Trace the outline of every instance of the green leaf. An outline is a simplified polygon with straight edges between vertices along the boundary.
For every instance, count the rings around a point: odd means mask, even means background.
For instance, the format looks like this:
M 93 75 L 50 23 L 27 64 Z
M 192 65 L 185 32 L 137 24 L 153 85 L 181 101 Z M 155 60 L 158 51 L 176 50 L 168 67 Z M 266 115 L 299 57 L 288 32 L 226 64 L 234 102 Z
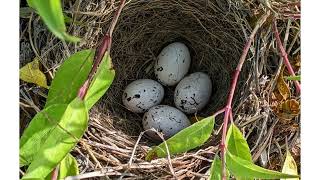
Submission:
M 93 64 L 94 50 L 82 50 L 72 55 L 67 59 L 64 62 L 59 68 L 51 84 L 49 91 L 48 96 L 45 107 L 48 107 L 54 104 L 69 104 L 77 95 L 78 90 L 83 84 L 87 78 Z
M 58 179 L 62 179 L 61 180 L 68 176 L 74 176 L 79 174 L 78 164 L 75 158 L 69 153 L 61 162 L 60 165 Z
M 68 105 L 66 104 L 57 104 L 49 107 L 39 112 L 32 120 L 28 126 L 24 131 L 20 139 L 20 148 L 19 152 L 20 160 L 20 167 L 23 166 L 30 164 L 33 159 L 33 157 L 38 151 L 48 136 L 50 131 L 55 127 L 56 127 L 58 122 L 59 122 L 65 111 Z
M 294 175 L 298 175 L 297 166 L 294 159 L 289 151 L 287 149 L 286 158 L 282 169 L 282 173 L 285 173 Z M 299 178 L 295 178 L 293 179 L 289 179 L 292 180 L 299 180 Z M 280 180 L 287 180 L 284 178 L 282 179 Z
M 42 145 L 28 168 L 26 173 L 22 178 L 45 178 L 62 160 L 71 150 L 82 136 L 87 128 L 88 122 L 88 113 L 84 101 L 76 97 L 68 106 L 59 123 L 50 133 L 46 140 Z
M 295 76 L 286 76 L 285 79 L 290 80 L 294 80 L 301 81 L 301 76 L 299 75 Z
M 222 163 L 218 156 L 219 155 L 215 155 L 215 157 L 211 165 L 210 172 L 210 174 L 209 179 L 212 180 L 221 180 L 222 174 L 221 176 L 222 168 L 221 170 L 222 166 Z M 227 171 L 226 174 L 227 174 L 226 176 L 227 178 L 225 179 L 229 179 L 229 173 L 227 169 L 225 170 Z
M 66 30 L 66 26 L 65 26 L 63 13 L 62 11 L 61 0 L 27 0 L 29 6 L 35 9 L 39 15 L 40 15 L 44 22 L 47 26 L 50 31 L 59 38 L 63 40 L 71 41 L 72 42 L 76 42 L 80 40 L 79 38 L 67 34 Z
M 182 130 L 172 137 L 167 140 L 166 141 L 169 151 L 170 155 L 187 152 L 187 151 L 195 148 L 202 145 L 203 144 L 208 140 L 213 130 L 214 126 L 214 117 L 210 116 Z M 147 155 L 145 159 L 149 161 L 158 157 L 162 158 L 167 156 L 167 153 L 165 144 L 164 142 L 150 150 Z
M 85 99 L 86 107 L 89 109 L 103 96 L 112 83 L 115 76 L 115 72 L 112 66 L 112 62 L 110 57 L 106 52 L 106 54 L 103 58 L 101 63 L 95 75 L 95 77 L 91 84 L 85 97 Z
M 270 179 L 291 178 L 295 178 L 300 177 L 296 175 L 292 175 L 279 172 L 266 169 L 265 169 L 254 164 L 253 162 L 245 160 L 239 157 L 233 155 L 228 151 L 227 150 L 226 157 L 226 164 L 228 169 L 231 173 L 237 177 L 242 178 L 253 178 Z
M 229 128 L 227 134 L 226 140 L 227 144 L 227 148 L 230 153 L 243 159 L 251 162 L 252 160 L 252 159 L 249 147 L 246 141 L 246 140 L 240 130 L 232 123 Z

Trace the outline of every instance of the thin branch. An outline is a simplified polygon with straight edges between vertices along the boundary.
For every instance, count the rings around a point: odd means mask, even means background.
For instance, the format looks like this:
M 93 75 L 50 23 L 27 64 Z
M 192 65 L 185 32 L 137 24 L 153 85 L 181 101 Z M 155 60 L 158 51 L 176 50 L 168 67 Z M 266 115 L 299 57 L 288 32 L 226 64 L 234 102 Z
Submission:
M 222 179 L 226 179 L 225 155 L 226 146 L 225 143 L 227 130 L 229 117 L 230 117 L 231 107 L 232 102 L 235 90 L 239 76 L 241 70 L 251 45 L 258 30 L 265 21 L 270 14 L 269 10 L 257 23 L 250 36 L 244 47 L 244 49 L 239 61 L 238 65 L 234 73 L 232 83 L 230 89 L 226 107 L 225 106 L 225 111 L 223 123 L 223 127 L 222 138 L 220 146 L 221 150 L 222 172 Z
M 120 5 L 117 10 L 114 17 L 113 18 L 110 26 L 107 32 L 103 38 L 102 42 L 98 48 L 97 49 L 95 53 L 94 59 L 94 63 L 92 68 L 89 74 L 87 79 L 78 92 L 78 97 L 81 97 L 79 98 L 84 99 L 87 93 L 88 89 L 101 62 L 105 53 L 106 53 L 110 54 L 112 38 L 112 34 L 119 17 L 122 10 L 125 4 L 125 0 L 121 0 Z
M 283 58 L 286 66 L 291 76 L 295 76 L 295 74 L 289 61 L 288 58 L 287 54 L 282 44 L 279 33 L 277 27 L 276 20 L 274 20 L 273 25 L 273 29 L 275 36 L 278 47 Z M 301 89 L 300 84 L 298 81 L 294 81 L 294 85 L 295 83 L 297 93 L 300 93 Z

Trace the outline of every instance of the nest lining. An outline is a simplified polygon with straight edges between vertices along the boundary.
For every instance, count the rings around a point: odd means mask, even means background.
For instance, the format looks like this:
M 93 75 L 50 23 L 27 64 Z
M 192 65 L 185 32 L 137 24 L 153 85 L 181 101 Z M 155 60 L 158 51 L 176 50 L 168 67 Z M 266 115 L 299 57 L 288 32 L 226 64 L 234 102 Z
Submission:
M 132 178 L 153 179 L 157 178 L 166 179 L 173 177 L 166 159 L 160 159 L 150 162 L 144 160 L 146 153 L 155 143 L 143 137 L 139 142 L 133 157 L 132 153 L 139 136 L 143 130 L 141 123 L 143 114 L 136 114 L 129 111 L 123 106 L 121 98 L 124 88 L 132 81 L 144 78 L 155 79 L 153 70 L 153 66 L 158 54 L 168 44 L 178 41 L 187 45 L 191 53 L 192 62 L 188 74 L 200 71 L 207 73 L 213 82 L 213 93 L 208 105 L 196 115 L 205 117 L 210 115 L 224 106 L 227 97 L 232 75 L 240 57 L 245 40 L 243 30 L 249 29 L 243 21 L 244 10 L 228 1 L 220 0 L 213 1 L 201 0 L 197 1 L 169 0 L 154 0 L 150 1 L 138 0 L 132 0 L 126 4 L 122 12 L 113 35 L 111 56 L 116 72 L 116 76 L 111 87 L 106 94 L 90 112 L 90 125 L 82 141 L 88 146 L 79 143 L 73 153 L 77 158 L 83 172 L 93 171 L 100 167 L 106 167 L 110 177 L 118 177 L 126 173 L 126 177 Z M 69 53 L 86 48 L 94 48 L 107 29 L 119 2 L 112 4 L 107 4 L 103 1 L 96 1 L 86 1 L 82 2 L 77 15 L 73 13 L 80 21 L 85 22 L 85 26 L 74 26 L 70 28 L 72 34 L 83 37 L 84 41 L 77 46 L 70 44 L 66 50 L 61 51 L 66 45 L 59 45 L 56 51 L 46 53 L 45 58 L 50 68 L 61 62 L 61 57 L 66 57 Z M 210 166 L 210 161 L 217 150 L 217 146 L 212 146 L 211 141 L 206 146 L 170 159 L 176 177 L 182 178 L 203 176 Z M 161 104 L 173 105 L 173 98 L 174 87 L 165 87 L 165 93 L 167 97 Z M 248 74 L 248 65 L 245 65 L 240 77 L 239 87 L 241 87 Z M 80 13 L 87 11 L 101 12 L 101 14 Z M 134 156 L 130 169 L 126 165 Z M 48 46 L 41 49 L 48 49 L 53 46 L 51 40 Z M 236 102 L 240 94 L 237 90 L 235 97 Z

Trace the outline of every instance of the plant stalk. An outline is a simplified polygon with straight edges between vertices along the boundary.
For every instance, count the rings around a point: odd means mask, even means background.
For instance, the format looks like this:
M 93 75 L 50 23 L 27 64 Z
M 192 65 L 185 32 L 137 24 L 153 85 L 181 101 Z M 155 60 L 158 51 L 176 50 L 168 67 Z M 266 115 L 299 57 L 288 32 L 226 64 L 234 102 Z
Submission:
M 90 85 L 99 66 L 105 54 L 106 53 L 110 54 L 112 38 L 112 35 L 116 24 L 118 20 L 122 10 L 125 4 L 125 0 L 121 0 L 120 3 L 120 5 L 115 13 L 115 15 L 112 20 L 109 28 L 107 32 L 103 38 L 101 43 L 99 47 L 96 50 L 93 62 L 94 62 L 93 66 L 90 72 L 89 73 L 88 77 L 84 84 L 81 87 L 78 92 L 78 98 L 79 96 L 82 100 L 84 99 L 86 95 Z
M 286 66 L 291 76 L 296 76 L 290 63 L 288 59 L 287 53 L 286 52 L 282 44 L 279 33 L 277 27 L 276 20 L 274 20 L 273 23 L 273 29 L 275 36 L 278 47 L 283 58 Z M 294 82 L 296 88 L 296 92 L 299 94 L 301 90 L 301 88 L 300 84 L 296 79 Z
M 222 179 L 225 180 L 226 178 L 226 165 L 225 167 L 226 161 L 225 155 L 226 151 L 226 138 L 228 123 L 229 118 L 231 110 L 231 106 L 235 90 L 239 76 L 240 72 L 245 61 L 252 42 L 253 42 L 255 35 L 260 27 L 265 22 L 267 18 L 270 15 L 269 10 L 257 23 L 250 36 L 244 47 L 244 49 L 241 56 L 238 64 L 233 76 L 233 78 L 228 97 L 227 102 L 227 104 L 224 109 L 225 109 L 223 124 L 223 128 L 222 137 L 220 145 L 221 152 L 222 170 Z

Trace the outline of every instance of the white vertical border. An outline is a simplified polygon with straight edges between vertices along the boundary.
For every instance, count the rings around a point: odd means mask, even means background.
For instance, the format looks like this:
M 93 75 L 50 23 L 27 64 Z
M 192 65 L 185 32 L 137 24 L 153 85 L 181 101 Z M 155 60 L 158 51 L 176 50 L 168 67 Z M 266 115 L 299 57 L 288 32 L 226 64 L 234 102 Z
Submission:
M 1 161 L 0 165 L 1 179 L 8 179 L 12 180 L 19 179 L 19 158 L 18 154 L 19 148 L 19 70 L 19 0 L 7 0 L 2 2 L 2 7 L 0 13 L 1 24 L 0 27 L 0 72 L 0 124 L 0 151 Z
M 320 42 L 319 35 L 320 31 L 319 22 L 320 14 L 320 1 L 301 0 L 302 2 L 302 18 L 301 23 L 302 31 L 301 29 L 302 45 L 301 44 L 302 51 L 301 55 L 302 69 L 302 81 L 301 85 L 302 89 L 301 104 L 302 104 L 301 119 L 301 134 L 302 138 L 301 143 L 302 143 L 301 152 L 301 175 L 303 180 L 319 178 L 320 148 L 320 97 L 320 89 L 319 85 L 320 81 Z
M 19 1 L 15 0 L 10 0 L 5 2 L 4 7 L 0 12 L 1 25 L 0 32 L 0 99 L 0 134 L 1 142 L 0 149 L 1 161 L 0 165 L 1 179 L 11 179 L 9 180 L 19 179 L 18 163 L 19 135 L 19 78 L 18 80 L 19 59 Z M 302 0 L 302 18 L 301 22 L 302 28 L 302 80 L 302 98 L 301 125 L 302 129 L 301 134 L 302 138 L 301 173 L 302 179 L 313 179 L 319 176 L 319 172 L 320 152 L 320 89 L 319 85 L 320 81 L 320 40 L 319 36 L 320 30 L 319 23 L 320 15 L 320 1 L 316 1 Z

